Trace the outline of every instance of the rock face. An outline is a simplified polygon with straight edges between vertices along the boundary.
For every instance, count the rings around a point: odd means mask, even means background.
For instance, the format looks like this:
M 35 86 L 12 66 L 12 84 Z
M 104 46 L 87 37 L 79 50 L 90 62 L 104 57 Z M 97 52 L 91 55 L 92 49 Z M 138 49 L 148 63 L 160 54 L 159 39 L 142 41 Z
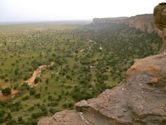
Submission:
M 92 23 L 97 24 L 106 23 L 110 23 L 123 24 L 128 24 L 128 17 L 118 17 L 116 18 L 94 18 Z
M 166 55 L 157 55 L 138 60 L 135 63 L 127 72 L 127 76 L 125 80 L 118 86 L 111 90 L 106 90 L 96 98 L 81 101 L 75 104 L 75 110 L 71 111 L 64 111 L 57 113 L 53 116 L 49 118 L 44 118 L 39 121 L 38 125 L 165 125 L 166 123 Z
M 127 26 L 132 27 L 142 31 L 145 32 L 151 33 L 152 32 L 157 32 L 156 28 L 154 24 L 153 15 L 151 14 L 146 14 L 142 15 L 139 15 L 130 17 L 126 17 L 110 18 L 94 18 L 93 21 L 94 24 L 109 23 L 124 24 L 129 25 Z
M 42 119 L 38 122 L 38 125 L 87 125 L 82 118 L 81 113 L 74 111 L 66 110 L 55 114 L 54 116 L 49 118 L 50 117 L 46 117 Z
M 160 51 L 161 53 L 165 53 L 166 51 L 166 3 L 161 3 L 155 7 L 154 10 L 154 17 L 155 23 L 157 27 L 159 30 L 158 31 L 163 41 L 163 45 Z
M 159 30 L 163 30 L 164 27 L 165 29 L 166 25 L 166 20 L 165 22 L 166 18 L 166 3 L 161 3 L 155 7 L 154 10 L 154 17 L 155 23 L 157 27 Z
M 154 16 L 150 14 L 146 14 L 144 15 L 140 15 L 131 17 L 128 19 L 128 23 L 129 27 L 133 27 L 144 32 L 153 33 L 151 32 L 156 32 L 156 28 L 154 24 L 153 17 Z

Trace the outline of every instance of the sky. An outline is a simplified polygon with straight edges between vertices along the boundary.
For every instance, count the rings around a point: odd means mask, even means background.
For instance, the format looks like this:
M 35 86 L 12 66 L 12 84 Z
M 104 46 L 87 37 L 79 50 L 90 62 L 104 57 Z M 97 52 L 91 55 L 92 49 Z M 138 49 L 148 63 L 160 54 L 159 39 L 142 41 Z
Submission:
M 98 18 L 107 17 L 133 16 L 140 14 L 151 13 L 153 12 L 153 8 L 159 3 L 165 1 L 157 0 L 0 0 L 0 22 L 15 22 L 36 21 L 46 21 L 67 20 L 90 20 L 96 17 Z

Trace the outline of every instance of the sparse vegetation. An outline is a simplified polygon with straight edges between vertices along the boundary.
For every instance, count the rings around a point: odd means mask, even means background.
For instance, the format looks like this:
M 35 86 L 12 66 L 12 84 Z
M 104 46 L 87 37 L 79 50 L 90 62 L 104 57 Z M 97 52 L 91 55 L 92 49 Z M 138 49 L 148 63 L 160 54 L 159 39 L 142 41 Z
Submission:
M 119 25 L 115 24 L 111 25 L 90 25 L 86 26 L 78 25 L 50 25 L 46 26 L 40 26 L 40 30 L 37 30 L 37 26 L 32 25 L 0 26 L 0 82 L 1 92 L 5 95 L 11 94 L 11 89 L 15 89 L 19 90 L 19 94 L 7 102 L 0 102 L 0 123 L 3 125 L 7 124 L 14 125 L 22 124 L 23 125 L 31 125 L 36 124 L 37 121 L 41 116 L 50 115 L 65 108 L 73 108 L 74 103 L 82 99 L 86 99 L 97 96 L 100 93 L 107 88 L 111 88 L 113 87 L 122 80 L 128 67 L 132 64 L 135 58 L 140 58 L 157 53 L 160 46 L 160 40 L 155 33 L 148 34 L 129 27 L 125 25 Z M 30 78 L 36 68 L 43 64 L 48 64 L 52 62 L 56 63 L 50 68 L 42 72 L 41 76 L 36 79 L 37 86 L 30 88 L 24 81 Z

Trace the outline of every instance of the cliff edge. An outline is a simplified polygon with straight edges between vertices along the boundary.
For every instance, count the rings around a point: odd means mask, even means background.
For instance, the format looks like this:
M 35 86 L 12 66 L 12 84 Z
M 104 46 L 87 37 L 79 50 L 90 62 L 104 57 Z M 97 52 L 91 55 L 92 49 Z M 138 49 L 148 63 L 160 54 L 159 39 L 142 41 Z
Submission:
M 87 100 L 83 100 L 75 104 L 75 110 L 67 110 L 60 112 L 56 113 L 54 116 L 41 118 L 37 125 L 166 125 L 166 54 L 160 54 L 156 55 L 137 60 L 134 65 L 129 68 L 126 74 L 126 78 L 116 87 L 110 90 L 110 89 L 106 90 L 102 93 L 96 98 L 94 98 Z M 164 5 L 166 8 L 166 3 Z M 161 28 L 164 29 L 164 27 Z M 162 6 L 163 7 L 163 3 Z
M 144 32 L 152 33 L 153 32 L 157 32 L 157 30 L 154 23 L 153 16 L 152 14 L 145 14 L 143 15 L 139 15 L 130 17 L 126 17 L 110 18 L 94 18 L 93 20 L 93 24 L 109 23 L 124 24 L 129 26 L 130 27 L 135 28 Z

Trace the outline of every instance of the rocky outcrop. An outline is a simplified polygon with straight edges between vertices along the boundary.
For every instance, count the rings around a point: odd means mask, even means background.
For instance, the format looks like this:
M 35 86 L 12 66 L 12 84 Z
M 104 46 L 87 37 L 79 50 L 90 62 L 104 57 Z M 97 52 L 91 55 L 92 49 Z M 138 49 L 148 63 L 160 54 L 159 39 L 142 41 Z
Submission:
M 73 110 L 67 110 L 57 113 L 53 116 L 49 118 L 50 117 L 46 117 L 42 119 L 38 122 L 38 125 L 87 125 L 86 121 L 85 120 L 84 118 L 83 120 L 82 114 L 79 112 L 77 112 Z
M 153 15 L 149 14 L 145 14 L 147 15 L 139 15 L 131 17 L 128 19 L 128 23 L 129 27 L 133 27 L 140 30 L 144 32 L 153 33 L 151 32 L 156 32 L 156 28 L 154 24 L 153 17 Z
M 162 47 L 160 51 L 161 53 L 165 53 L 166 51 L 166 3 L 161 3 L 154 8 L 154 16 L 155 24 L 159 30 L 158 31 L 158 32 L 162 39 L 163 43 Z
M 166 18 L 166 3 L 161 3 L 155 7 L 154 10 L 154 16 L 155 24 L 159 30 L 163 30 L 166 26 L 166 20 L 165 22 Z
M 53 116 L 49 118 L 45 118 L 40 120 L 38 125 L 43 125 L 42 122 L 44 123 L 48 122 L 45 125 L 165 125 L 166 123 L 166 55 L 157 55 L 138 60 L 135 63 L 127 72 L 127 76 L 125 80 L 118 86 L 111 90 L 106 90 L 96 98 L 81 101 L 75 104 L 75 111 L 64 111 L 57 113 Z
M 142 15 L 139 15 L 130 17 L 126 17 L 110 18 L 94 18 L 93 21 L 94 24 L 109 23 L 124 24 L 128 25 L 130 27 L 135 28 L 144 32 L 148 32 L 149 33 L 153 32 L 157 32 L 156 28 L 154 24 L 153 15 L 151 14 L 146 14 Z

